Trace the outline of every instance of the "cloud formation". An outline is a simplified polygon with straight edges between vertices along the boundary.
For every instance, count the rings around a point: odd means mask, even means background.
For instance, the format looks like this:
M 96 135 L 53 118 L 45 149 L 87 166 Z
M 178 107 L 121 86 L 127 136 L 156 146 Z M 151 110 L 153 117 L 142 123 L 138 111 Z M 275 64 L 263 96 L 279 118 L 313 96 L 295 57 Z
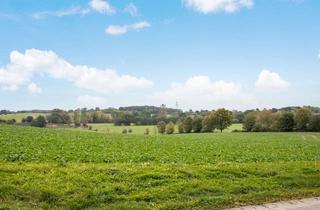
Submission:
M 255 84 L 257 90 L 262 91 L 276 92 L 285 91 L 289 89 L 290 84 L 289 82 L 282 79 L 281 78 L 279 74 L 268 70 L 262 70 Z
M 109 14 L 115 14 L 116 12 L 115 8 L 108 3 L 107 1 L 103 0 L 91 0 L 89 3 L 90 8 L 100 13 Z
M 153 97 L 163 103 L 170 104 L 174 104 L 177 100 L 180 105 L 184 109 L 188 108 L 199 109 L 223 107 L 230 108 L 240 108 L 253 102 L 252 98 L 250 95 L 243 93 L 241 89 L 241 85 L 231 82 L 227 82 L 222 80 L 218 81 L 213 81 L 207 76 L 195 76 L 188 79 L 183 83 L 173 83 L 170 88 L 164 91 L 160 92 L 156 92 Z
M 139 14 L 137 7 L 134 5 L 136 4 L 130 3 L 129 4 L 125 6 L 124 11 L 124 12 L 128 13 L 133 17 L 137 17 Z
M 243 7 L 247 8 L 251 8 L 254 4 L 253 0 L 182 0 L 183 4 L 187 7 L 192 9 L 198 12 L 205 14 L 223 11 L 224 12 L 228 13 L 232 13 L 237 11 L 241 8 Z
M 87 8 L 76 7 L 72 7 L 67 9 L 56 11 L 46 11 L 34 13 L 32 17 L 35 19 L 43 19 L 49 17 L 49 16 L 60 17 L 75 15 L 85 15 L 89 13 L 91 11 Z
M 0 68 L 0 89 L 5 90 L 16 90 L 21 86 L 31 83 L 34 76 L 39 75 L 47 75 L 55 79 L 67 80 L 73 83 L 76 87 L 87 90 L 103 93 L 116 93 L 136 89 L 149 87 L 153 85 L 153 82 L 142 77 L 139 78 L 131 75 L 119 75 L 115 70 L 109 69 L 99 69 L 82 65 L 73 65 L 58 56 L 52 51 L 43 51 L 35 49 L 27 49 L 24 54 L 17 51 L 12 51 L 10 55 L 10 63 Z M 35 90 L 37 89 L 31 86 L 31 89 Z
M 27 88 L 29 93 L 34 95 L 42 93 L 42 89 L 35 84 L 36 83 L 31 82 L 28 86 Z
M 111 25 L 106 28 L 105 32 L 110 35 L 116 36 L 125 34 L 130 31 L 138 31 L 144 28 L 147 28 L 151 26 L 152 25 L 148 22 L 146 21 L 142 21 L 129 25 Z

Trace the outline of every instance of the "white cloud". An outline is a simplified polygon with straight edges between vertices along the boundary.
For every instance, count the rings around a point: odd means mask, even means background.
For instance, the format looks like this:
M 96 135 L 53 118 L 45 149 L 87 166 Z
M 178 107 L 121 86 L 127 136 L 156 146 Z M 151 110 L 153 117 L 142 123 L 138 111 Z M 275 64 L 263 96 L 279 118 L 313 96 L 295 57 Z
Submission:
M 82 95 L 84 96 L 80 96 L 77 98 L 77 102 L 78 106 L 82 107 L 93 108 L 98 107 L 102 107 L 108 105 L 108 101 L 105 98 L 93 96 L 87 95 Z
M 111 25 L 106 28 L 105 32 L 108 34 L 116 36 L 117 35 L 122 35 L 130 31 L 138 31 L 144 28 L 147 28 L 151 26 L 152 25 L 148 22 L 146 21 L 142 21 L 129 25 Z
M 130 3 L 124 8 L 124 12 L 128 13 L 133 17 L 137 17 L 139 15 L 137 7 L 134 5 L 136 4 Z
M 244 7 L 249 8 L 253 6 L 253 0 L 182 0 L 185 6 L 191 8 L 196 11 L 205 14 L 217 12 L 222 11 L 229 13 L 232 13 L 237 11 L 242 7 Z
M 31 83 L 28 85 L 28 89 L 29 93 L 36 95 L 34 94 L 38 94 L 42 93 L 42 89 L 36 85 L 36 84 L 32 82 L 33 83 Z
M 251 96 L 242 92 L 241 90 L 241 86 L 232 82 L 218 81 L 212 81 L 209 77 L 205 76 L 195 76 L 190 78 L 184 83 L 173 83 L 170 88 L 162 92 L 158 92 L 154 93 L 153 97 L 163 103 L 174 105 L 177 100 L 181 107 L 181 108 L 186 109 L 190 108 L 197 109 L 216 108 L 220 107 L 233 108 L 239 108 L 247 106 L 249 104 L 254 102 Z
M 106 33 L 110 34 L 111 35 L 120 35 L 124 34 L 128 32 L 128 27 L 124 25 L 124 26 L 115 25 L 111 25 L 106 29 Z
M 61 17 L 73 15 L 85 15 L 89 13 L 90 11 L 90 10 L 86 8 L 76 7 L 72 7 L 64 10 L 54 11 L 50 11 L 38 12 L 33 14 L 33 18 L 38 19 L 43 19 L 49 16 Z
M 116 12 L 115 8 L 110 5 L 107 1 L 101 0 L 92 0 L 89 2 L 89 6 L 94 10 L 100 13 L 111 14 L 115 14 Z
M 288 89 L 290 85 L 290 83 L 282 79 L 281 79 L 280 75 L 274 72 L 267 70 L 262 70 L 260 74 L 259 75 L 258 79 L 255 84 L 257 90 L 264 91 L 269 91 L 273 92 L 284 91 Z
M 53 78 L 65 80 L 69 81 L 79 88 L 93 91 L 101 93 L 114 93 L 136 89 L 149 87 L 153 85 L 153 82 L 142 77 L 140 78 L 129 75 L 119 75 L 115 70 L 107 69 L 99 69 L 82 65 L 72 65 L 63 59 L 58 57 L 53 51 L 43 51 L 35 49 L 27 49 L 24 54 L 17 51 L 12 51 L 10 55 L 10 63 L 3 67 L 0 67 L 0 89 L 16 89 L 20 86 L 30 83 L 33 77 L 40 74 L 45 74 Z

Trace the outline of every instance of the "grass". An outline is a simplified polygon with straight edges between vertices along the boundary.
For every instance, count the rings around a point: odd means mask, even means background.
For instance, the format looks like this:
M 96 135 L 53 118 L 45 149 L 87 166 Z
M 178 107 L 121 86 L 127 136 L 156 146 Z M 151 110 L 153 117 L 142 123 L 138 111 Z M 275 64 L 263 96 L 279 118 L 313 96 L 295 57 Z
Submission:
M 166 135 L 129 135 L 109 134 L 60 129 L 41 129 L 29 127 L 9 126 L 0 126 L 0 208 L 43 209 L 187 209 L 218 209 L 248 204 L 253 204 L 304 197 L 320 196 L 320 133 L 229 133 Z
M 157 126 L 153 125 L 147 125 L 139 126 L 141 125 L 122 126 L 115 126 L 111 123 L 104 123 L 100 124 L 88 124 L 92 126 L 93 130 L 97 129 L 99 131 L 97 132 L 108 133 L 117 134 L 121 134 L 124 129 L 130 130 L 129 129 L 133 130 L 132 131 L 132 134 L 144 134 L 146 129 L 148 128 L 150 133 L 149 134 L 153 135 L 157 134 Z M 242 124 L 233 124 L 228 128 L 223 131 L 226 132 L 231 132 L 236 129 L 238 130 L 242 130 Z M 178 133 L 178 129 L 176 126 L 175 133 Z
M 15 113 L 17 114 L 12 114 L 0 115 L 0 119 L 4 120 L 8 120 L 15 119 L 19 124 L 22 120 L 22 119 L 27 117 L 28 116 L 33 116 L 34 118 L 40 115 L 45 115 L 47 114 L 39 113 Z

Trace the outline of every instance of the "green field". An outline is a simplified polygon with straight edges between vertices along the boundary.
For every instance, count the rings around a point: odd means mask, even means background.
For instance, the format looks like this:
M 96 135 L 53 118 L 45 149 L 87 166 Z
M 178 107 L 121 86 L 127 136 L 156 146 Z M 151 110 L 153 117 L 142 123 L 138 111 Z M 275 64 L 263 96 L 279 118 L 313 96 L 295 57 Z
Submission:
M 129 130 L 130 129 L 132 130 L 132 134 L 144 134 L 146 129 L 148 128 L 150 133 L 149 134 L 153 135 L 157 134 L 157 126 L 153 125 L 145 125 L 141 126 L 137 125 L 123 126 L 115 126 L 111 123 L 104 123 L 100 124 L 88 124 L 92 126 L 93 130 L 97 129 L 98 131 L 99 132 L 116 134 L 120 134 L 125 129 Z M 233 124 L 227 129 L 223 131 L 226 132 L 231 132 L 236 129 L 238 130 L 242 130 L 242 124 Z M 176 126 L 175 133 L 178 133 L 178 130 Z M 215 132 L 220 132 L 218 131 L 217 131 Z
M 230 133 L 159 135 L 128 135 L 85 132 L 78 130 L 56 129 L 40 129 L 36 128 L 1 125 L 0 130 L 0 207 L 28 209 L 212 209 L 218 209 L 248 204 L 253 204 L 304 197 L 320 196 L 320 133 Z
M 34 118 L 40 115 L 44 115 L 44 116 L 47 114 L 39 113 L 18 113 L 16 114 L 12 114 L 0 115 L 0 119 L 4 120 L 8 120 L 15 119 L 19 124 L 22 120 L 22 119 L 27 117 L 28 116 L 33 116 Z

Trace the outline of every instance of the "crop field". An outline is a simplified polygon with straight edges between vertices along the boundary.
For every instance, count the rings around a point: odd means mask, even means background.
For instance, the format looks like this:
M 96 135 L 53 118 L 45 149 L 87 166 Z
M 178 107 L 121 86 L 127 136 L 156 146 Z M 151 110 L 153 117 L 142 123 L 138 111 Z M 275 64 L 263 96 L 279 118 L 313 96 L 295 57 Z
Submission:
M 149 129 L 149 133 L 150 135 L 154 135 L 157 134 L 157 126 L 153 125 L 144 125 L 138 126 L 140 125 L 122 126 L 115 126 L 111 123 L 104 123 L 100 124 L 88 124 L 92 126 L 93 130 L 97 129 L 99 131 L 98 132 L 118 134 L 123 133 L 121 132 L 125 129 L 129 130 L 130 128 L 133 134 L 144 134 L 146 129 L 148 128 Z M 226 132 L 231 132 L 234 130 L 242 130 L 242 124 L 233 124 L 227 129 L 223 131 Z M 175 133 L 178 133 L 178 130 L 176 126 Z
M 60 129 L 45 129 L 4 125 L 0 125 L 0 208 L 43 209 L 219 209 L 237 206 L 306 197 L 320 196 L 320 133 L 230 133 L 155 135 L 119 134 L 92 132 L 84 132 L 80 130 Z

